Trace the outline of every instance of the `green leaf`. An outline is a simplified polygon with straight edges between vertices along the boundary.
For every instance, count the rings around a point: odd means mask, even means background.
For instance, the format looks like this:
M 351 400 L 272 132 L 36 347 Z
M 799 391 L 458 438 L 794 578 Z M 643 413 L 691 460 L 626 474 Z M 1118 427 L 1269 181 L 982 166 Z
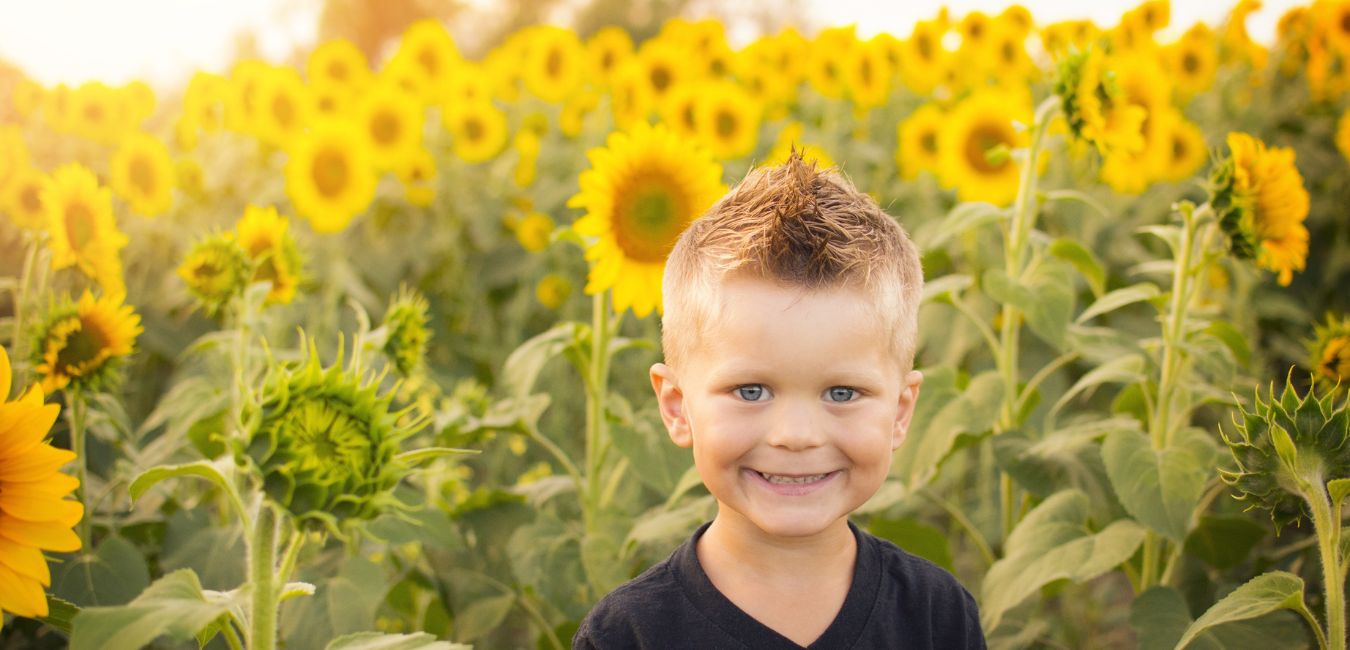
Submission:
M 621 563 L 616 561 L 619 556 L 619 546 L 613 539 L 603 534 L 588 534 L 582 539 L 581 550 L 582 566 L 595 594 L 607 594 L 628 579 Z
M 1002 269 L 992 268 L 985 271 L 981 278 L 981 288 L 991 299 L 1001 304 L 1010 304 L 1024 313 L 1028 313 L 1035 307 L 1036 297 L 1030 288 L 1016 282 Z
M 1034 299 L 1031 309 L 1026 312 L 1028 328 L 1041 339 L 1059 351 L 1065 351 L 1067 344 L 1067 330 L 1073 318 L 1075 300 L 1072 273 L 1067 266 L 1061 263 L 1042 262 L 1027 283 Z
M 1046 498 L 1066 487 L 1075 487 L 1087 493 L 1094 505 L 1108 505 L 1115 508 L 1115 497 L 1102 462 L 1098 440 L 1113 432 L 1120 431 L 1139 432 L 1138 422 L 1130 418 L 1117 417 L 1089 421 L 1069 426 L 1044 435 L 1037 440 L 1029 430 L 1017 429 L 995 436 L 992 441 L 995 458 L 1000 468 L 1012 476 L 1016 482 L 1037 497 Z
M 897 450 L 891 473 L 906 482 L 910 492 L 916 491 L 935 477 L 940 466 L 962 433 L 980 433 L 991 429 L 998 413 L 1002 388 L 1002 382 L 996 371 L 988 371 L 973 378 L 964 391 L 956 391 L 954 373 L 946 369 L 934 370 L 925 381 L 925 391 L 929 388 L 928 379 L 932 379 L 935 390 L 930 401 L 919 400 L 908 437 Z
M 206 627 L 228 609 L 224 603 L 207 601 L 195 574 L 189 570 L 180 570 L 171 573 L 158 580 L 125 606 L 85 608 L 75 619 L 70 644 L 71 650 L 117 650 L 122 649 L 137 650 L 166 635 L 175 640 L 182 641 L 193 639 L 197 632 Z
M 332 626 L 335 635 L 367 630 L 374 625 L 376 612 L 384 599 L 387 586 L 385 568 L 361 556 L 347 558 L 338 575 L 331 579 L 324 585 L 326 592 L 325 603 Z
M 1069 238 L 1058 238 L 1048 246 L 1048 252 L 1052 255 L 1071 264 L 1084 278 L 1095 296 L 1101 297 L 1105 290 L 1106 272 L 1102 263 L 1092 251 L 1077 241 Z
M 631 543 L 645 544 L 654 543 L 668 543 L 687 538 L 692 530 L 702 523 L 710 519 L 715 510 L 715 502 L 711 496 L 703 496 L 673 509 L 655 508 L 640 516 L 629 531 L 624 545 Z
M 868 531 L 877 536 L 890 541 L 910 553 L 929 560 L 950 572 L 955 572 L 953 558 L 947 534 L 943 531 L 912 518 L 889 519 L 885 518 L 874 518 L 868 525 Z
M 1130 304 L 1150 300 L 1161 293 L 1155 284 L 1148 282 L 1142 282 L 1130 286 L 1114 290 L 1101 297 L 1079 315 L 1075 322 L 1081 324 L 1096 317 L 1110 312 Z
M 1027 514 L 1010 535 L 1005 546 L 1005 556 L 991 567 L 982 585 L 981 616 L 984 630 L 996 629 L 1004 613 L 1047 584 L 1065 579 L 1075 582 L 1084 582 L 1113 569 L 1131 557 L 1145 536 L 1145 529 L 1129 519 L 1114 521 L 1100 532 L 1093 534 L 1086 527 L 1090 504 L 1089 497 L 1081 491 L 1071 489 L 1056 493 Z
M 150 584 L 148 568 L 143 554 L 136 546 L 119 536 L 110 536 L 103 541 L 93 553 L 68 556 L 53 576 L 52 592 L 59 597 L 82 607 L 116 605 L 121 605 L 130 601 Z
M 1162 450 L 1155 450 L 1147 436 L 1137 431 L 1118 431 L 1106 437 L 1102 449 L 1102 457 L 1113 487 L 1122 505 L 1135 519 L 1176 542 L 1184 541 L 1192 514 L 1215 467 L 1210 461 L 1214 453 L 1207 453 L 1189 438 Z
M 400 453 L 396 455 L 395 460 L 407 466 L 415 466 L 433 459 L 450 456 L 476 455 L 481 453 L 481 450 L 443 447 L 430 447 Z
M 1293 650 L 1307 646 L 1307 630 L 1302 620 L 1287 611 L 1279 611 L 1256 618 L 1227 623 L 1200 633 L 1188 645 L 1193 650 L 1267 650 L 1274 648 Z M 1136 632 L 1139 650 L 1172 650 L 1185 631 L 1193 622 L 1185 599 L 1179 591 L 1170 587 L 1156 586 L 1137 596 L 1131 607 L 1130 623 Z
M 965 202 L 956 205 L 943 219 L 926 223 L 915 231 L 914 241 L 920 250 L 930 250 L 940 247 L 952 238 L 972 229 L 1007 218 L 1009 210 L 988 203 L 974 202 Z
M 1210 608 L 1188 627 L 1173 649 L 1182 650 L 1201 634 L 1207 630 L 1223 624 L 1255 618 L 1283 609 L 1306 613 L 1310 618 L 1303 596 L 1304 583 L 1301 578 L 1291 573 L 1280 571 L 1275 571 L 1260 575 L 1234 590 Z
M 443 641 L 438 641 L 435 636 L 424 632 L 409 634 L 387 634 L 376 632 L 359 632 L 341 636 L 332 640 L 324 650 L 469 650 L 471 646 Z
M 1182 231 L 1180 227 L 1173 225 L 1147 225 L 1136 229 L 1139 233 L 1152 235 L 1164 241 L 1172 251 L 1173 259 L 1177 256 L 1181 243 Z M 1174 262 L 1170 260 L 1159 260 L 1159 262 L 1165 262 L 1169 268 L 1174 267 Z
M 924 284 L 921 302 L 928 302 L 942 297 L 948 294 L 958 294 L 973 285 L 974 280 L 970 275 L 962 274 L 947 274 L 930 282 L 926 280 Z
M 634 412 L 627 402 L 616 396 L 611 404 L 622 409 L 625 422 L 615 422 L 610 438 L 616 449 L 631 462 L 632 473 L 640 481 L 661 495 L 668 495 L 675 489 L 680 479 L 693 464 L 692 455 L 687 449 L 680 448 L 670 441 L 663 424 L 657 418 L 655 408 L 644 409 L 640 412 Z
M 1097 212 L 1101 216 L 1109 219 L 1113 215 L 1099 201 L 1085 193 L 1075 190 L 1061 189 L 1059 190 L 1052 190 L 1039 193 L 1045 201 L 1078 201 L 1088 206 Z
M 476 600 L 461 611 L 457 611 L 455 617 L 455 636 L 462 641 L 472 641 L 483 637 L 499 626 L 515 606 L 516 596 L 512 593 Z
M 199 461 L 190 463 L 169 466 L 163 465 L 150 468 L 136 477 L 131 483 L 128 488 L 132 501 L 137 500 L 152 486 L 166 479 L 181 477 L 194 477 L 204 479 L 214 484 L 229 494 L 237 495 L 232 484 L 221 467 L 210 461 Z M 232 458 L 227 461 L 231 468 L 235 462 Z
M 1238 565 L 1249 557 L 1252 550 L 1267 534 L 1267 527 L 1260 524 L 1246 517 L 1234 516 L 1202 516 L 1197 526 L 1187 537 L 1184 546 L 1185 551 L 1217 569 L 1227 569 Z
M 1227 346 L 1233 354 L 1235 359 L 1241 364 L 1245 365 L 1249 363 L 1251 358 L 1251 349 L 1247 342 L 1246 337 L 1227 321 L 1215 320 L 1209 324 L 1205 332 L 1217 339 Z
M 1350 493 L 1350 478 L 1333 479 L 1327 483 L 1327 488 L 1332 504 L 1332 512 L 1336 513 L 1340 511 L 1341 505 L 1346 495 Z
M 1115 358 L 1100 365 L 1084 375 L 1067 391 L 1056 402 L 1051 409 L 1052 415 L 1060 410 L 1079 394 L 1107 383 L 1116 383 L 1129 384 L 1144 380 L 1145 360 L 1137 354 Z
M 502 381 L 515 397 L 523 397 L 531 392 L 540 372 L 548 361 L 561 353 L 570 346 L 578 345 L 581 338 L 588 335 L 589 326 L 576 322 L 563 322 L 544 332 L 531 338 L 520 345 L 508 356 L 502 371 Z
M 1192 622 L 1185 599 L 1180 592 L 1173 588 L 1162 586 L 1154 586 L 1138 595 L 1131 605 L 1130 624 L 1137 633 L 1139 650 L 1171 650 Z
M 48 605 L 48 615 L 37 619 L 67 635 L 71 634 L 73 618 L 80 613 L 81 609 L 72 603 L 49 594 L 46 596 Z

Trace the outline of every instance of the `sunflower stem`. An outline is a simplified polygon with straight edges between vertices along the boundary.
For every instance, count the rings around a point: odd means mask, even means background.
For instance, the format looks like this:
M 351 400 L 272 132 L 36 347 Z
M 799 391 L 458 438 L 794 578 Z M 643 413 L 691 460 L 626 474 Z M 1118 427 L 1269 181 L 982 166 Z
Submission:
M 264 499 L 261 503 L 250 538 L 249 553 L 250 584 L 252 596 L 249 643 L 250 650 L 274 650 L 276 644 L 277 624 L 278 588 L 275 561 L 278 523 L 274 507 Z
M 68 404 L 67 415 L 72 448 L 76 456 L 76 470 L 79 483 L 79 496 L 83 509 L 83 515 L 79 521 L 77 529 L 82 548 L 86 553 L 90 551 L 91 536 L 91 523 L 92 515 L 88 484 L 88 466 L 85 424 L 86 420 L 86 408 L 81 391 L 77 387 L 67 392 Z
M 605 400 L 607 391 L 609 332 L 608 291 L 603 291 L 593 295 L 591 346 L 586 416 L 586 493 L 583 501 L 585 529 L 588 535 L 598 530 L 599 509 L 602 492 L 603 447 L 605 438 Z
M 1322 568 L 1326 610 L 1325 615 L 1327 630 L 1327 647 L 1331 650 L 1347 650 L 1344 578 L 1340 568 L 1341 517 L 1339 512 L 1332 513 L 1330 500 L 1323 481 L 1319 480 L 1304 489 L 1304 497 L 1311 509 L 1314 528 L 1317 536 Z
M 12 356 L 16 359 L 25 359 L 25 353 L 22 348 L 24 329 L 25 306 L 27 301 L 28 289 L 38 251 L 38 237 L 33 237 L 27 250 L 18 285 L 14 292 L 14 322 L 13 337 L 11 343 Z M 0 395 L 0 400 L 6 399 L 6 395 Z

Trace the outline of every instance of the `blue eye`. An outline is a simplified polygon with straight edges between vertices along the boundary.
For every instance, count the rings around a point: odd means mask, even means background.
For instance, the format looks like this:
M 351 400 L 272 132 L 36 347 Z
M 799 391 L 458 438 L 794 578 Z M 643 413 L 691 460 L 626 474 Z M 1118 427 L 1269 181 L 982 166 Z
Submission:
M 829 389 L 828 394 L 831 401 L 840 402 L 844 402 L 851 401 L 857 393 L 856 389 L 848 387 L 837 386 Z
M 764 395 L 765 391 L 763 385 L 754 384 L 737 387 L 735 390 L 738 396 L 747 401 L 760 401 L 760 398 Z

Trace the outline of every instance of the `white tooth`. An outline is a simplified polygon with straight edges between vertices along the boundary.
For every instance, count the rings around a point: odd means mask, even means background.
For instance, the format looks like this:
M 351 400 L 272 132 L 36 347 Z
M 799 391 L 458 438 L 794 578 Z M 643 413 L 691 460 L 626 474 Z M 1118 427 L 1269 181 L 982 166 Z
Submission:
M 828 475 L 828 473 L 809 476 L 798 477 L 794 477 L 766 474 L 761 472 L 760 474 L 767 480 L 772 483 L 779 484 L 802 484 L 814 482 L 822 479 Z

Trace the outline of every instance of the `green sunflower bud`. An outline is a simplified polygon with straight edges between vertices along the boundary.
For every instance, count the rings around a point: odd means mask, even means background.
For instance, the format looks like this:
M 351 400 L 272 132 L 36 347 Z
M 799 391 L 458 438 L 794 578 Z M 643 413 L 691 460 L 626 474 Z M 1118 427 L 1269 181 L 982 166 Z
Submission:
M 178 275 L 184 280 L 190 293 L 195 297 L 208 315 L 214 316 L 228 306 L 234 299 L 242 294 L 253 272 L 253 267 L 247 253 L 230 234 L 216 234 L 195 243 L 177 270 Z
M 409 417 L 409 409 L 391 411 L 391 396 L 378 394 L 378 381 L 367 382 L 344 369 L 341 357 L 331 368 L 323 368 L 311 343 L 307 360 L 298 365 L 274 367 L 258 402 L 244 407 L 245 437 L 236 443 L 236 458 L 241 465 L 253 465 L 261 477 L 265 493 L 271 500 L 288 510 L 302 526 L 326 526 L 335 531 L 344 520 L 372 518 L 394 502 L 390 492 L 410 468 L 397 460 L 401 442 L 423 425 L 422 419 Z
M 422 365 L 427 345 L 431 334 L 427 326 L 429 319 L 427 312 L 429 307 L 427 300 L 418 292 L 405 286 L 395 295 L 385 314 L 383 325 L 387 333 L 382 350 L 393 363 L 400 375 L 407 377 L 411 375 Z
M 1334 407 L 1334 394 L 1329 392 L 1319 397 L 1313 388 L 1300 398 L 1288 378 L 1282 394 L 1276 400 L 1272 384 L 1268 400 L 1263 400 L 1257 390 L 1251 412 L 1240 406 L 1233 418 L 1237 435 L 1231 438 L 1220 429 L 1224 439 L 1237 462 L 1238 471 L 1221 470 L 1221 478 L 1237 491 L 1239 499 L 1250 502 L 1251 507 L 1270 510 L 1276 529 L 1311 518 L 1308 499 L 1327 499 L 1327 482 L 1350 476 L 1350 401 L 1343 401 L 1339 407 Z

